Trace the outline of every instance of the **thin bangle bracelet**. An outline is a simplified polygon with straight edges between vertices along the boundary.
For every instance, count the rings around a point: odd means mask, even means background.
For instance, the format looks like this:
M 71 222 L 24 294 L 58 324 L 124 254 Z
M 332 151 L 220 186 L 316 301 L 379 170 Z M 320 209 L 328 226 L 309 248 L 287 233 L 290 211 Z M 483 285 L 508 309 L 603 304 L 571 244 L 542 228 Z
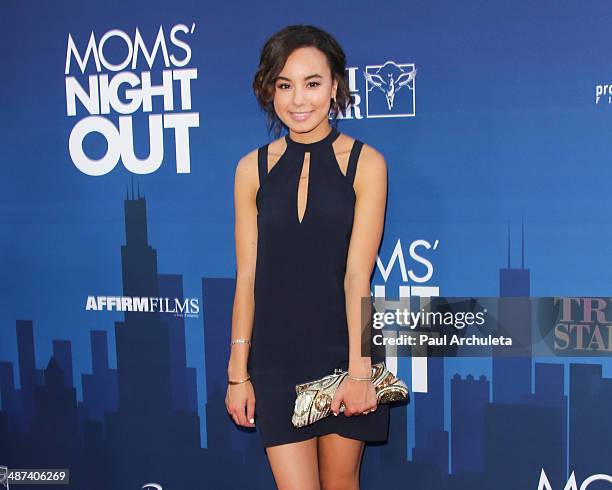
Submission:
M 242 343 L 247 344 L 250 346 L 251 345 L 251 341 L 247 339 L 234 339 L 236 340 L 232 340 L 230 344 L 232 345 L 234 344 L 238 344 Z
M 347 373 L 347 376 L 352 379 L 354 380 L 363 381 L 370 381 L 373 379 L 372 376 L 368 377 L 359 377 L 353 376 Z
M 250 380 L 251 379 L 249 375 L 248 377 L 242 380 L 236 381 L 232 381 L 228 379 L 228 384 L 233 385 L 240 384 Z

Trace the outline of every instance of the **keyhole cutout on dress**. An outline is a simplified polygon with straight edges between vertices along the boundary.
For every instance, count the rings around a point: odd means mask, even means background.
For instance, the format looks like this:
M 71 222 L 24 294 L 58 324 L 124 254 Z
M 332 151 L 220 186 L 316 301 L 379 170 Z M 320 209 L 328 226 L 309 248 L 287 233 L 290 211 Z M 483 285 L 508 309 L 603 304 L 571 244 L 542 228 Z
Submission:
M 308 204 L 308 199 L 310 164 L 310 152 L 305 152 L 302 164 L 302 167 L 299 179 L 297 191 L 297 212 L 298 224 L 302 224 L 305 216 Z

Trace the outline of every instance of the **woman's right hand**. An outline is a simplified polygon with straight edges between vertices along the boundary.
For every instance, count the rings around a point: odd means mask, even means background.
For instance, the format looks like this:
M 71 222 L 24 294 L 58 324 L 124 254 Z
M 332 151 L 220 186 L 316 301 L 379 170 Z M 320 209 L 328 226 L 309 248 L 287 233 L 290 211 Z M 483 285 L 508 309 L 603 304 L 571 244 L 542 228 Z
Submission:
M 228 385 L 225 401 L 226 408 L 236 424 L 247 427 L 255 427 L 255 396 L 253 387 L 250 380 L 242 383 L 234 385 Z

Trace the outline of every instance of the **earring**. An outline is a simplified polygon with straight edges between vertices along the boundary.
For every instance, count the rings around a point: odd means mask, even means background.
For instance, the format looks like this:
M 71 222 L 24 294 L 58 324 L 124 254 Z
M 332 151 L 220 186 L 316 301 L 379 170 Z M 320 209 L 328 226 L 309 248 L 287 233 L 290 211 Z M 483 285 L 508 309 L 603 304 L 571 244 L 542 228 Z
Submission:
M 332 115 L 332 117 L 335 117 L 336 115 L 335 104 L 336 106 L 336 98 L 334 97 L 331 98 L 330 112 Z

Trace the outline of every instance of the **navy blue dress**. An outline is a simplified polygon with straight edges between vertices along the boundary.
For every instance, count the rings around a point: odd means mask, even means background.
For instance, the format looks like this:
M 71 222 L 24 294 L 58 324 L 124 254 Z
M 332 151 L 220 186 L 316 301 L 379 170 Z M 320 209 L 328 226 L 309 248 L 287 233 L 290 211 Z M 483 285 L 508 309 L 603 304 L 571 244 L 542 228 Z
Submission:
M 306 427 L 295 428 L 291 422 L 296 394 L 295 385 L 331 374 L 335 368 L 348 369 L 349 351 L 348 327 L 345 306 L 344 277 L 354 214 L 355 198 L 353 183 L 363 142 L 355 139 L 350 155 L 346 176 L 342 173 L 331 144 L 341 134 L 333 126 L 327 137 L 312 143 L 296 142 L 286 135 L 286 151 L 268 173 L 268 144 L 258 148 L 259 188 L 256 195 L 258 234 L 255 285 L 255 308 L 248 367 L 256 398 L 255 423 L 265 447 L 299 441 L 330 433 L 364 441 L 386 441 L 388 436 L 389 406 L 383 403 L 372 413 L 347 417 L 342 412 L 337 416 L 331 415 Z M 297 195 L 305 152 L 310 152 L 306 206 L 302 221 L 298 219 Z M 385 354 L 372 352 L 372 363 L 383 360 Z

